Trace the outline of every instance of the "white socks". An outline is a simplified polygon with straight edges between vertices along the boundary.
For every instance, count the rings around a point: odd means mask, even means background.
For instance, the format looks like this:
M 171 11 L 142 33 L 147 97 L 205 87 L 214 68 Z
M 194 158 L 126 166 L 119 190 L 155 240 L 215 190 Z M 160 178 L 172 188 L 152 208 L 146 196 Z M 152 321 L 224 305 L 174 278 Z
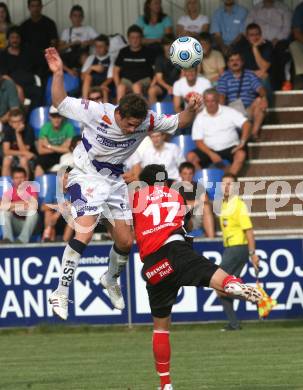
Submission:
M 129 257 L 129 254 L 121 251 L 114 245 L 113 246 L 110 251 L 109 256 L 109 264 L 108 269 L 107 280 L 110 282 L 116 282 L 116 280 L 120 275 L 128 261 Z

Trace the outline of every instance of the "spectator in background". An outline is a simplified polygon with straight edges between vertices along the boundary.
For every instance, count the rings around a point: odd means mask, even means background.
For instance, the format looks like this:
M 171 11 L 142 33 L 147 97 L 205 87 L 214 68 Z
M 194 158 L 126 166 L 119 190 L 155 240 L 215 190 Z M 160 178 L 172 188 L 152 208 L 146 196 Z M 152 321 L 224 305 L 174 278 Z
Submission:
M 216 84 L 216 83 L 219 78 L 223 73 L 225 68 L 225 61 L 223 56 L 221 52 L 212 48 L 212 42 L 211 35 L 206 32 L 202 32 L 199 36 L 199 40 L 202 46 L 203 50 L 203 60 L 200 66 L 200 71 L 203 76 L 209 80 L 212 84 Z
M 185 15 L 181 16 L 177 22 L 176 30 L 177 36 L 192 36 L 198 39 L 199 34 L 202 32 L 209 32 L 209 20 L 207 16 L 201 14 L 201 7 L 200 0 L 185 0 L 184 5 Z
M 272 91 L 269 76 L 272 61 L 273 47 L 271 42 L 267 41 L 263 38 L 261 29 L 259 25 L 252 23 L 246 27 L 246 35 L 241 39 L 235 47 L 241 54 L 244 61 L 244 67 L 249 70 L 253 71 L 257 77 L 259 77 L 262 81 L 263 86 L 266 88 L 268 97 L 270 98 Z
M 54 106 L 51 106 L 49 113 L 49 117 L 50 121 L 43 126 L 40 131 L 38 143 L 38 150 L 39 156 L 37 160 L 35 171 L 35 176 L 41 176 L 53 166 L 59 162 L 62 155 L 69 152 L 71 141 L 75 134 L 73 126 L 62 117 Z
M 143 34 L 143 44 L 147 46 L 152 51 L 153 59 L 160 55 L 162 50 L 161 45 L 161 41 L 165 34 L 173 34 L 173 24 L 171 18 L 164 13 L 162 8 L 162 4 L 161 0 L 146 0 L 144 4 L 144 11 L 143 15 L 138 18 L 135 24 L 141 27 Z
M 175 112 L 181 112 L 184 104 L 186 105 L 192 93 L 195 92 L 202 94 L 207 89 L 211 87 L 211 83 L 205 77 L 198 75 L 198 68 L 193 68 L 189 69 L 183 69 L 183 76 L 177 81 L 173 84 L 173 100 Z
M 28 0 L 27 3 L 30 14 L 30 18 L 24 21 L 20 26 L 22 39 L 23 44 L 27 45 L 34 54 L 35 64 L 34 69 L 34 73 L 39 75 L 44 81 L 47 76 L 48 72 L 48 67 L 44 57 L 44 50 L 49 47 L 57 45 L 58 37 L 57 28 L 55 22 L 46 16 L 42 14 L 43 5 L 41 0 Z
M 250 134 L 250 124 L 246 117 L 232 108 L 220 105 L 219 102 L 219 95 L 215 89 L 208 89 L 203 93 L 205 107 L 195 118 L 192 129 L 192 138 L 196 143 L 197 148 L 188 153 L 187 160 L 194 165 L 196 169 L 207 168 L 211 163 L 218 164 L 222 164 L 223 159 L 228 160 L 231 164 L 229 171 L 234 174 L 238 173 L 242 167 L 246 157 L 245 146 Z M 239 139 L 239 135 L 237 129 L 241 129 L 241 139 Z
M 149 103 L 153 104 L 162 99 L 167 95 L 173 95 L 173 85 L 175 81 L 179 79 L 180 74 L 180 70 L 170 62 L 169 52 L 171 44 L 174 42 L 174 37 L 171 33 L 170 35 L 165 35 L 162 41 L 163 49 L 164 54 L 157 57 L 155 63 L 155 75 L 150 86 L 148 90 Z
M 109 38 L 105 35 L 101 34 L 95 38 L 94 42 L 95 54 L 89 56 L 86 60 L 81 70 L 82 74 L 82 98 L 88 98 L 89 91 L 92 86 L 98 86 L 102 92 L 103 99 L 103 103 L 108 102 L 110 93 L 110 87 L 113 82 L 113 65 L 110 57 L 108 52 L 109 46 Z
M 227 104 L 252 120 L 253 124 L 252 129 L 252 135 L 253 139 L 257 139 L 259 135 L 260 129 L 265 117 L 268 104 L 266 96 L 266 91 L 262 84 L 260 79 L 251 71 L 244 68 L 243 60 L 239 51 L 235 50 L 228 54 L 228 70 L 225 71 L 218 81 L 217 90 L 220 95 L 220 104 Z
M 16 108 L 9 111 L 8 124 L 5 125 L 3 130 L 4 134 L 2 149 L 3 149 L 2 176 L 10 176 L 12 167 L 20 166 L 25 169 L 25 170 L 29 178 L 29 162 L 34 160 L 36 158 L 35 151 L 35 137 L 32 129 L 25 125 L 25 121 L 23 112 L 20 109 Z
M 193 180 L 195 171 L 194 165 L 187 161 L 180 164 L 179 169 L 179 174 L 182 181 L 178 183 L 178 191 L 183 197 L 186 204 L 191 208 L 188 217 L 185 217 L 186 226 L 185 227 L 187 231 L 190 231 L 203 228 L 206 237 L 211 238 L 215 237 L 215 223 L 211 203 L 207 194 L 203 186 L 199 182 L 199 184 Z M 179 183 L 182 186 L 179 188 Z
M 70 15 L 71 27 L 64 29 L 62 33 L 61 38 L 59 42 L 59 51 L 62 57 L 63 62 L 66 67 L 70 69 L 76 70 L 80 68 L 84 63 L 86 59 L 89 54 L 89 50 L 91 46 L 92 46 L 97 35 L 96 31 L 90 26 L 82 26 L 84 18 L 84 12 L 83 8 L 79 5 L 75 5 L 71 8 Z
M 151 53 L 151 50 L 143 46 L 142 42 L 143 34 L 142 30 L 138 25 L 133 25 L 128 28 L 127 37 L 128 35 L 129 46 L 121 49 L 115 63 L 113 74 L 117 92 L 117 98 L 118 102 L 129 90 L 135 93 L 142 94 L 144 90 L 148 88 L 151 82 L 153 75 L 153 61 Z
M 265 40 L 271 42 L 273 47 L 272 76 L 272 81 L 274 89 L 280 89 L 283 81 L 284 81 L 284 71 L 285 65 L 289 60 L 289 56 L 287 52 L 291 28 L 291 12 L 287 5 L 279 1 L 271 0 L 264 0 L 254 6 L 249 12 L 246 22 L 247 26 L 254 23 L 262 27 L 262 35 Z
M 6 48 L 7 44 L 7 40 L 6 35 L 8 30 L 12 25 L 10 14 L 7 6 L 5 2 L 0 2 L 0 50 Z
M 102 102 L 102 95 L 101 91 L 99 87 L 91 87 L 89 91 L 88 98 L 90 100 L 98 102 Z
M 224 0 L 224 4 L 221 6 L 214 12 L 211 23 L 211 32 L 214 36 L 217 48 L 219 48 L 225 55 L 230 47 L 234 44 L 241 38 L 242 34 L 245 30 L 245 21 L 248 13 L 247 9 L 237 4 L 236 4 L 234 0 Z
M 179 147 L 173 143 L 165 142 L 165 133 L 159 132 L 152 132 L 150 136 L 152 144 L 149 148 L 142 152 L 139 156 L 139 162 L 141 169 L 150 164 L 164 164 L 166 170 L 168 174 L 168 179 L 173 180 L 179 180 L 179 166 L 185 159 L 183 153 Z
M 37 194 L 36 189 L 29 184 L 24 183 L 28 180 L 25 170 L 20 167 L 14 169 L 12 173 L 12 179 L 13 183 L 12 188 L 5 192 L 2 198 L 2 208 L 4 208 L 3 214 L 4 222 L 2 229 L 3 231 L 3 236 L 2 243 L 9 243 L 13 242 L 20 243 L 28 243 L 38 222 L 37 203 Z M 15 235 L 18 238 L 15 240 Z
M 66 166 L 73 168 L 74 166 L 74 161 L 73 152 L 77 145 L 81 142 L 82 138 L 80 135 L 77 135 L 72 138 L 69 149 L 69 152 L 65 153 L 66 154 L 61 155 L 59 163 L 52 167 L 51 172 L 56 172 L 63 168 L 64 167 L 68 167 Z
M 47 193 L 41 206 L 41 211 L 44 212 L 44 230 L 42 236 L 42 242 L 55 242 L 58 230 L 63 229 L 63 241 L 68 242 L 72 237 L 74 232 L 73 225 L 73 221 L 71 217 L 70 206 L 70 198 L 67 192 L 67 185 L 68 175 L 72 168 L 67 166 L 62 178 L 62 188 L 64 196 L 64 202 L 58 204 L 58 200 L 54 191 Z M 65 222 L 67 218 L 68 223 Z
M 9 111 L 14 108 L 19 108 L 20 106 L 20 102 L 18 98 L 18 95 L 15 83 L 13 81 L 5 79 L 1 73 L 0 71 L 0 128 L 1 126 L 1 129 L 3 124 L 7 123 L 9 116 Z
M 43 93 L 42 88 L 36 85 L 36 81 L 34 75 L 34 65 L 33 58 L 34 54 L 29 50 L 31 49 L 22 46 L 20 28 L 16 26 L 10 28 L 7 34 L 8 47 L 0 53 L 0 69 L 5 78 L 13 80 L 15 83 L 17 88 L 19 99 L 23 105 L 25 98 L 31 99 L 31 108 L 33 108 L 41 105 L 42 101 L 42 95 Z
M 299 89 L 303 89 L 303 1 L 295 8 L 293 16 L 292 23 L 293 42 L 290 45 L 290 52 L 293 59 L 294 65 L 295 74 L 294 87 Z

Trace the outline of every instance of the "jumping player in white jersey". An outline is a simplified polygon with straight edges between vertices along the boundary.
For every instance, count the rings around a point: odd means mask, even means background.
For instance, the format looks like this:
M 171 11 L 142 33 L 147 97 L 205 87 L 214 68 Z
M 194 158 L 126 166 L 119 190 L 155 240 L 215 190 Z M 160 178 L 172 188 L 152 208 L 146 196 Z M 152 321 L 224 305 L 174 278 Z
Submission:
M 123 311 L 125 306 L 123 297 L 117 279 L 127 262 L 133 241 L 133 236 L 131 226 L 132 214 L 129 204 L 127 187 L 121 175 L 123 171 L 123 163 L 136 149 L 144 138 L 152 131 L 161 131 L 172 134 L 179 128 L 184 128 L 190 125 L 202 103 L 202 96 L 198 94 L 192 94 L 187 109 L 178 114 L 170 116 L 159 115 L 149 110 L 145 100 L 141 95 L 130 94 L 121 99 L 118 106 L 93 102 L 85 99 L 79 99 L 68 97 L 64 88 L 63 73 L 63 64 L 57 51 L 53 48 L 47 48 L 45 55 L 50 69 L 53 73 L 52 92 L 52 102 L 61 115 L 82 122 L 84 127 L 82 141 L 74 151 L 75 168 L 70 172 L 68 182 L 68 189 L 71 199 L 71 205 L 72 214 L 75 220 L 75 236 L 68 244 L 63 252 L 62 267 L 58 287 L 51 295 L 49 299 L 55 314 L 65 321 L 68 316 L 68 299 L 69 287 L 72 282 L 75 271 L 84 250 L 92 238 L 95 226 L 101 215 L 112 222 L 108 226 L 114 242 L 109 255 L 109 264 L 108 271 L 102 275 L 100 281 L 101 285 L 107 289 L 114 307 Z

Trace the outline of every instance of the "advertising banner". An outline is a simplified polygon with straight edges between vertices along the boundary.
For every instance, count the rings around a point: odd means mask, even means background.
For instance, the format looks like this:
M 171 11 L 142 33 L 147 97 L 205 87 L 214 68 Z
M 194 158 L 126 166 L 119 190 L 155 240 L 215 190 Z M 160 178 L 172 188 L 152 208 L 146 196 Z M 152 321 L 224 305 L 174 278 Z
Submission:
M 41 245 L 23 247 L 19 246 L 0 248 L 0 327 L 27 326 L 60 321 L 54 318 L 48 299 L 49 295 L 57 286 L 60 269 L 60 264 L 64 246 Z M 70 292 L 69 315 L 68 324 L 110 324 L 151 323 L 151 318 L 145 284 L 141 276 L 142 265 L 136 247 L 132 250 L 128 270 L 121 275 L 122 290 L 126 303 L 126 309 L 122 312 L 113 308 L 106 291 L 101 288 L 99 282 L 100 277 L 107 268 L 110 245 L 92 244 L 87 247 L 79 264 Z M 283 319 L 303 317 L 303 239 L 270 239 L 257 241 L 257 253 L 260 258 L 260 281 L 267 293 L 279 302 L 270 315 L 270 319 Z M 173 310 L 173 320 L 183 322 L 208 321 L 225 320 L 224 313 L 216 294 L 212 289 L 204 288 L 185 287 L 180 289 L 176 304 Z M 220 264 L 223 250 L 221 240 L 196 242 L 193 248 L 215 263 Z M 258 319 L 256 305 L 235 299 L 234 306 L 241 320 Z M 246 283 L 255 284 L 254 268 L 248 262 L 241 275 Z

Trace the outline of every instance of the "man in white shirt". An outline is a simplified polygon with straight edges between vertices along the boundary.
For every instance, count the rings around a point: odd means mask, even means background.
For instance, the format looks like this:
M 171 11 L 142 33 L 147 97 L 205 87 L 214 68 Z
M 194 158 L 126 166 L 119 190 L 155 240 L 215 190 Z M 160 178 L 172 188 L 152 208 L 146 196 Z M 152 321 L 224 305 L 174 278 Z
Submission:
M 142 153 L 138 153 L 139 157 L 139 162 L 141 169 L 148 165 L 153 164 L 165 165 L 165 169 L 168 174 L 168 179 L 173 180 L 180 180 L 179 171 L 179 165 L 186 160 L 185 159 L 181 149 L 176 145 L 172 143 L 165 142 L 165 134 L 161 132 L 153 132 L 150 136 L 152 143 L 151 147 L 147 149 Z
M 211 88 L 211 82 L 204 77 L 198 75 L 198 68 L 192 68 L 190 69 L 184 69 L 183 72 L 184 76 L 182 77 L 173 84 L 173 100 L 175 112 L 182 112 L 182 106 L 185 102 L 185 107 L 189 100 L 192 93 L 194 92 L 198 93 L 202 95 L 206 89 Z
M 114 242 L 109 255 L 109 269 L 100 279 L 101 284 L 108 292 L 113 305 L 119 310 L 123 310 L 125 306 L 123 297 L 117 279 L 127 263 L 133 240 L 131 225 L 132 221 L 132 212 L 129 204 L 128 189 L 122 177 L 124 161 L 136 150 L 143 139 L 154 131 L 161 131 L 173 134 L 177 129 L 188 126 L 193 120 L 196 113 L 202 103 L 202 96 L 196 94 L 191 97 L 187 109 L 179 114 L 170 116 L 160 115 L 148 109 L 147 103 L 141 95 L 129 94 L 122 98 L 117 107 L 107 103 L 103 104 L 88 100 L 68 97 L 64 88 L 63 69 L 63 63 L 56 49 L 48 48 L 45 55 L 50 69 L 53 73 L 52 90 L 52 102 L 62 116 L 83 122 L 82 142 L 73 150 L 75 167 L 68 175 L 68 192 L 71 198 L 71 211 L 75 224 L 75 237 L 69 242 L 64 251 L 58 287 L 50 296 L 49 301 L 55 314 L 66 321 L 68 314 L 68 299 L 69 289 L 82 254 L 92 237 L 96 225 L 102 215 L 108 222 L 108 227 Z
M 203 95 L 205 107 L 196 117 L 192 129 L 192 137 L 196 144 L 197 148 L 187 154 L 187 159 L 198 169 L 205 168 L 212 163 L 217 164 L 221 164 L 223 159 L 230 161 L 231 165 L 229 169 L 230 173 L 237 175 L 242 167 L 246 156 L 245 145 L 249 137 L 251 127 L 249 121 L 239 112 L 230 107 L 219 105 L 219 97 L 218 92 L 214 89 L 207 89 Z M 241 129 L 241 136 L 239 140 L 237 129 Z

